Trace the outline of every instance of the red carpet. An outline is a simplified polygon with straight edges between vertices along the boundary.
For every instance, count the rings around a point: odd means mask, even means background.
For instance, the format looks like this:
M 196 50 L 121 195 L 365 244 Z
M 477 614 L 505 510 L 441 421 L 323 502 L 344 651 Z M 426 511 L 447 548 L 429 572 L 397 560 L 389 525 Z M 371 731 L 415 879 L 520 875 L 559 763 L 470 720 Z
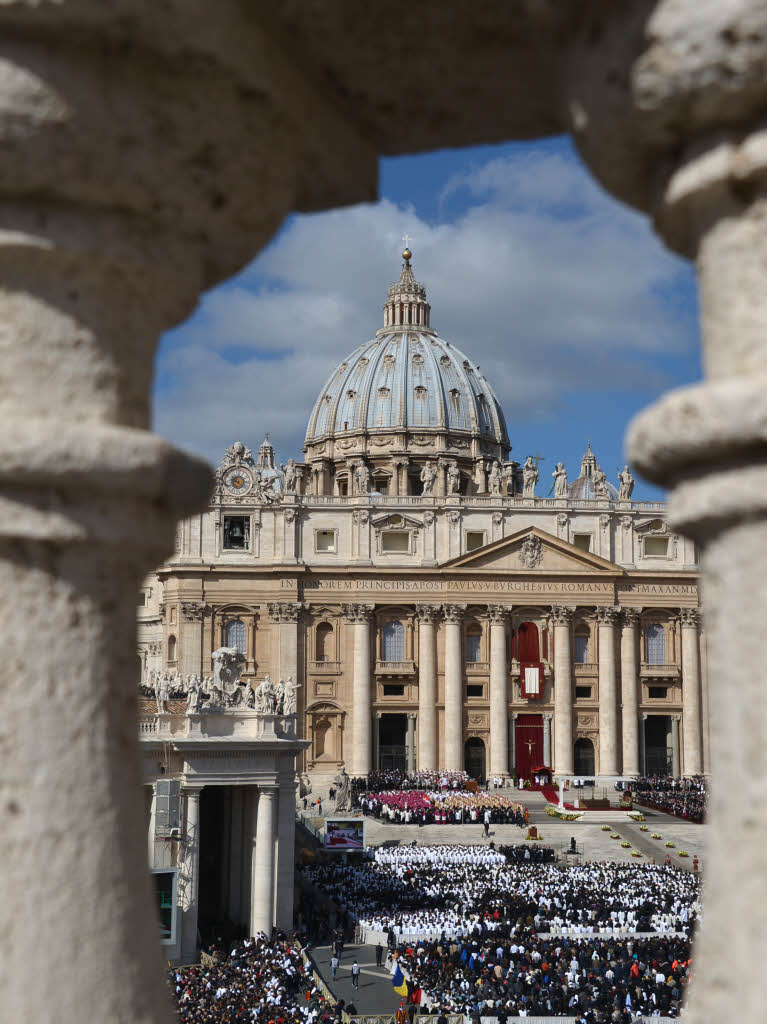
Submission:
M 540 787 L 540 789 L 548 803 L 559 806 L 559 793 L 558 789 L 550 785 L 545 785 Z M 580 810 L 583 808 L 577 808 L 571 803 L 564 802 L 564 808 L 569 811 Z

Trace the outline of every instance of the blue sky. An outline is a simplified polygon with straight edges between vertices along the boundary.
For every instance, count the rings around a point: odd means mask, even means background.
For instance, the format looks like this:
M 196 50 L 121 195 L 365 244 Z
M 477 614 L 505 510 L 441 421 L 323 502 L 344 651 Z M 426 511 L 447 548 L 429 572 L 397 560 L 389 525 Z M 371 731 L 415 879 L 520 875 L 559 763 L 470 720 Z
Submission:
M 288 219 L 267 248 L 240 275 L 205 295 L 192 318 L 163 337 L 157 356 L 154 401 L 154 428 L 177 444 L 218 462 L 225 448 L 237 437 L 256 447 L 267 429 L 282 458 L 299 457 L 306 424 L 316 395 L 336 364 L 383 325 L 381 309 L 389 282 L 399 277 L 402 234 L 410 234 L 415 275 L 426 285 L 434 327 L 482 368 L 506 413 L 513 458 L 542 453 L 540 493 L 545 496 L 554 462 L 562 460 L 575 478 L 588 438 L 610 480 L 625 460 L 622 441 L 630 418 L 664 391 L 700 378 L 696 285 L 692 267 L 663 248 L 646 220 L 612 199 L 591 180 L 566 137 L 382 160 L 379 202 Z M 639 480 L 634 497 L 655 498 L 662 492 Z

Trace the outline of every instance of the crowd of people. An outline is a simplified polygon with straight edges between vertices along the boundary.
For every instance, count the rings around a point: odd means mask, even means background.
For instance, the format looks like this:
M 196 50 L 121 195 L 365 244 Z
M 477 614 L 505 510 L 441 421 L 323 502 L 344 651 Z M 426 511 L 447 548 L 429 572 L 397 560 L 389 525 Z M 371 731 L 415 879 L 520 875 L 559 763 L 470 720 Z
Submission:
M 368 772 L 366 777 L 355 777 L 352 781 L 352 793 L 377 792 L 384 790 L 410 790 L 414 789 L 463 791 L 469 781 L 469 775 L 463 770 L 406 771 L 399 769 L 386 769 Z
M 422 988 L 422 1008 L 437 1012 L 463 1012 L 473 1021 L 485 1016 L 495 1016 L 500 1024 L 505 1024 L 508 1016 L 575 1016 L 582 1020 L 610 1020 L 615 1024 L 627 1024 L 638 1015 L 678 1016 L 691 969 L 689 938 L 655 936 L 622 940 L 543 937 L 526 928 L 520 934 L 501 938 L 487 934 L 464 940 L 454 938 L 399 945 L 392 955 L 408 975 Z
M 655 776 L 651 775 L 632 780 L 631 785 L 632 796 L 639 803 L 689 821 L 702 823 L 705 818 L 708 796 L 707 782 L 703 776 L 695 776 L 688 778 L 674 778 L 666 776 Z
M 363 930 L 427 940 L 447 936 L 460 939 L 492 933 L 509 936 L 525 929 L 576 937 L 599 935 L 607 929 L 626 936 L 639 933 L 689 933 L 700 912 L 700 892 L 698 875 L 652 864 L 588 864 L 564 867 L 515 857 L 508 848 L 445 846 L 378 847 L 372 858 L 355 864 L 330 864 L 305 867 L 305 879 L 320 888 L 355 919 Z
M 402 789 L 358 794 L 357 805 L 365 815 L 370 815 L 389 823 L 426 825 L 435 824 L 483 824 L 488 831 L 490 824 L 514 824 L 524 827 L 528 819 L 526 810 L 521 804 L 495 792 L 449 790 L 431 791 Z
M 213 946 L 204 964 L 198 967 L 169 969 L 168 976 L 180 1023 L 187 1024 L 266 1024 L 279 1021 L 283 1024 L 328 1024 L 340 1019 L 336 1008 L 328 1003 L 314 983 L 311 974 L 304 965 L 299 947 L 283 937 L 269 940 L 262 936 L 231 944 L 226 948 Z

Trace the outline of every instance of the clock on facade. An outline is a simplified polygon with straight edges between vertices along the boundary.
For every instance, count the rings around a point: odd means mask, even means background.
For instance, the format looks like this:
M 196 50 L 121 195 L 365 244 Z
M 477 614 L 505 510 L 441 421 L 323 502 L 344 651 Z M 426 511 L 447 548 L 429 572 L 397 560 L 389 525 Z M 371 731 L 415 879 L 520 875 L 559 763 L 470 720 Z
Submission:
M 248 492 L 252 484 L 252 480 L 250 474 L 240 467 L 228 471 L 224 478 L 224 484 L 229 491 L 236 494 L 244 494 Z

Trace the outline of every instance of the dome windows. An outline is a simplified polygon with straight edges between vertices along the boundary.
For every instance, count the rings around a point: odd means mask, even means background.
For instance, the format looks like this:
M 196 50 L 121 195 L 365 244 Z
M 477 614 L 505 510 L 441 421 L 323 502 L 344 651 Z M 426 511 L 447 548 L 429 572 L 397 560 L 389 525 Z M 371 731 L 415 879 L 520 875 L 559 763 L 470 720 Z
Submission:
M 392 371 L 394 369 L 396 361 L 395 356 L 391 354 L 386 354 L 388 355 L 384 356 L 383 363 L 384 370 L 388 371 Z
M 413 367 L 419 369 L 423 367 L 424 363 L 423 356 L 419 354 L 415 354 L 412 359 Z
M 353 400 L 356 398 L 357 392 L 353 390 L 348 390 L 347 393 L 347 397 L 349 400 Z
M 449 391 L 450 406 L 452 411 L 456 416 L 460 416 L 461 410 L 461 398 L 460 391 L 456 388 L 454 388 Z

